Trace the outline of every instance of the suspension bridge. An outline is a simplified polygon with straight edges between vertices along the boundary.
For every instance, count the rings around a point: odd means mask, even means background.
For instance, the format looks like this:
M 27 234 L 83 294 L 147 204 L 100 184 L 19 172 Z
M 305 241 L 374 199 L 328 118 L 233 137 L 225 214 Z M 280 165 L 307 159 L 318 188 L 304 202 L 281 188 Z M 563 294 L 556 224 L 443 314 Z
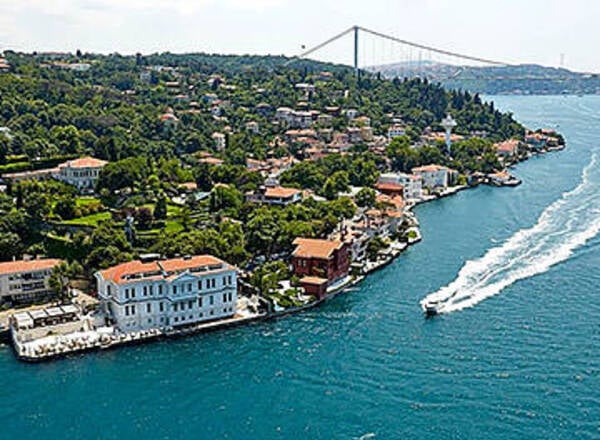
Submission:
M 505 79 L 507 74 L 506 68 L 511 66 L 510 79 L 564 81 L 579 78 L 584 74 L 571 72 L 565 69 L 549 71 L 538 65 L 539 72 L 531 73 L 531 66 L 519 65 L 505 61 L 461 53 L 406 40 L 392 35 L 355 25 L 312 47 L 305 49 L 298 55 L 286 63 L 291 65 L 295 60 L 318 56 L 321 60 L 323 52 L 340 41 L 350 38 L 352 42 L 352 63 L 357 76 L 361 70 L 376 72 L 381 71 L 390 76 L 425 77 L 429 79 L 441 81 L 459 78 L 463 80 L 474 80 L 481 79 L 479 68 L 485 68 L 485 79 Z M 377 48 L 377 44 L 387 44 L 387 48 Z M 371 40 L 371 48 L 369 49 L 367 39 Z M 591 78 L 598 75 L 586 74 Z

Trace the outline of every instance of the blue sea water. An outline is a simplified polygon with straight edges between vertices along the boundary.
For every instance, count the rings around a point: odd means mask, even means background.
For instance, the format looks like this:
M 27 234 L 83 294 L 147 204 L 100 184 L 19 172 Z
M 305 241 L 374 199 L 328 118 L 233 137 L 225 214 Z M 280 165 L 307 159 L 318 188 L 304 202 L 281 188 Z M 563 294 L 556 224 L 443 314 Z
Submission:
M 421 438 L 444 439 L 583 439 L 600 438 L 600 297 L 598 293 L 600 252 L 600 157 L 600 97 L 495 97 L 496 104 L 530 126 L 556 126 L 567 137 L 568 149 L 521 163 L 513 172 L 525 182 L 515 189 L 482 187 L 416 208 L 425 239 L 385 269 L 369 277 L 357 289 L 314 310 L 280 320 L 176 340 L 85 355 L 38 365 L 19 364 L 8 347 L 0 347 L 0 439 L 87 438 L 91 439 L 404 439 Z M 439 294 L 445 286 L 468 299 L 467 307 L 448 306 L 447 313 L 425 321 L 418 303 L 429 294 Z

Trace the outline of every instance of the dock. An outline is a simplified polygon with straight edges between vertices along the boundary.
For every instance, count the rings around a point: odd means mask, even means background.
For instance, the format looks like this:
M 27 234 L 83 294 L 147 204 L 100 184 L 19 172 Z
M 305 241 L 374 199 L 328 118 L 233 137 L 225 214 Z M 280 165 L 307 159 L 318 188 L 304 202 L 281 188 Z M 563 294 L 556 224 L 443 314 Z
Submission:
M 269 316 L 265 313 L 258 313 L 242 312 L 229 319 L 221 319 L 217 321 L 205 322 L 194 325 L 176 328 L 169 327 L 127 332 L 121 332 L 113 326 L 103 326 L 89 329 L 83 328 L 77 331 L 61 334 L 51 334 L 41 337 L 29 339 L 20 331 L 13 326 L 11 330 L 11 338 L 17 359 L 27 362 L 39 362 L 89 351 L 110 349 L 122 346 L 142 343 L 165 338 L 177 337 L 237 326 L 264 319 Z M 75 323 L 79 325 L 86 322 L 85 318 Z

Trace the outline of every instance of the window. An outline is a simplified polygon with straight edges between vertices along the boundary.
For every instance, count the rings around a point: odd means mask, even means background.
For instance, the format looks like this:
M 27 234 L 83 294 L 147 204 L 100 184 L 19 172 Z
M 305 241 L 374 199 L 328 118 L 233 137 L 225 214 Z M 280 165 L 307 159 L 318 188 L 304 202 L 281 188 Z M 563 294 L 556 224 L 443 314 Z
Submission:
M 216 284 L 216 279 L 212 279 L 212 288 L 215 288 Z
M 151 286 L 153 285 L 149 286 L 149 293 L 152 297 L 153 293 L 153 286 Z
M 164 303 L 162 302 L 159 303 L 159 308 L 160 312 L 163 312 L 164 310 Z
M 227 295 L 225 292 L 223 295 L 223 302 L 227 302 Z
M 192 320 L 193 319 L 193 315 L 189 315 L 189 320 Z
M 129 299 L 129 289 L 125 289 L 125 299 Z
M 188 285 L 188 292 L 191 292 L 192 290 L 192 285 L 190 282 Z
M 177 294 L 177 286 L 174 285 L 173 288 L 173 294 Z
M 231 303 L 232 299 L 232 294 L 233 293 L 229 292 L 228 297 L 228 298 Z
M 213 315 L 214 313 L 214 312 L 212 309 L 210 312 L 210 315 Z
M 230 274 L 228 277 L 228 284 L 231 285 L 232 283 L 232 277 Z
M 148 303 L 146 309 L 147 309 L 147 313 L 151 313 L 151 303 Z
M 135 305 L 131 305 L 131 314 L 134 315 L 135 313 Z
M 188 303 L 188 308 L 191 310 L 193 307 L 193 302 L 191 299 Z
M 158 294 L 161 295 L 162 295 L 163 292 L 162 285 L 159 285 L 158 288 Z
M 202 297 L 199 297 L 198 300 L 198 307 L 201 308 L 202 306 Z
M 209 289 L 210 289 L 211 285 L 211 281 L 212 280 L 208 279 L 206 281 L 206 288 Z
M 129 316 L 129 306 L 125 306 L 125 316 Z
M 203 317 L 203 313 L 200 313 L 199 316 L 201 319 Z
M 176 322 L 178 322 L 178 317 L 175 317 L 174 320 Z
M 225 285 L 227 284 L 227 280 L 225 276 L 223 276 L 222 279 L 223 284 Z
M 132 288 L 131 291 L 131 298 L 135 298 L 135 288 Z
M 200 279 L 198 282 L 198 290 L 202 290 L 202 282 Z
M 176 303 L 174 303 L 173 306 L 173 311 L 177 312 L 178 308 L 178 304 Z
M 214 297 L 212 294 L 209 299 L 210 301 L 210 305 L 213 305 L 214 303 Z
M 109 285 L 106 290 L 107 291 L 107 295 L 110 296 L 111 294 L 111 286 Z
M 143 286 L 143 296 L 147 296 L 147 286 Z

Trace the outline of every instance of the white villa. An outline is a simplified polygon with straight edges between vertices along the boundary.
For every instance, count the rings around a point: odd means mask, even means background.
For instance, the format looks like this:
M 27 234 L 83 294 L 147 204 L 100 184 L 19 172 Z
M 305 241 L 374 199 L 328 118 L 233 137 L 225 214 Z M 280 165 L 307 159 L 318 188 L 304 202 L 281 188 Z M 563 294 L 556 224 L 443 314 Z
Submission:
M 388 138 L 390 141 L 397 137 L 403 136 L 406 135 L 406 131 L 404 126 L 400 124 L 394 124 L 389 127 L 388 132 Z
M 146 262 L 139 260 L 121 264 L 96 273 L 98 295 L 104 311 L 114 322 L 121 331 L 126 332 L 156 328 L 186 326 L 202 322 L 233 317 L 236 312 L 237 294 L 237 268 L 215 257 L 208 255 L 196 256 Z
M 270 186 L 261 188 L 257 191 L 249 194 L 247 196 L 248 201 L 256 203 L 261 203 L 278 206 L 287 206 L 294 203 L 300 202 L 302 199 L 302 191 L 294 188 L 289 188 L 278 186 Z
M 57 179 L 74 186 L 78 188 L 78 190 L 94 190 L 101 169 L 109 162 L 91 157 L 85 157 L 61 163 L 58 167 L 58 173 L 56 176 Z
M 40 259 L 36 260 L 20 260 L 0 263 L 0 303 L 9 301 L 16 303 L 28 303 L 51 295 L 52 291 L 49 286 L 48 282 L 51 274 L 54 267 L 60 264 L 61 260 L 55 259 Z
M 215 148 L 217 151 L 221 151 L 225 149 L 226 147 L 226 135 L 222 133 L 218 132 L 215 132 L 212 134 L 212 138 L 215 142 Z
M 378 182 L 381 184 L 390 184 L 401 185 L 404 190 L 404 198 L 407 200 L 420 200 L 423 195 L 423 177 L 414 174 L 400 173 L 385 173 L 380 175 Z
M 443 166 L 433 164 L 424 166 L 413 168 L 412 173 L 421 177 L 423 182 L 422 185 L 424 188 L 431 189 L 439 187 L 444 188 L 452 185 L 458 174 L 456 171 Z

